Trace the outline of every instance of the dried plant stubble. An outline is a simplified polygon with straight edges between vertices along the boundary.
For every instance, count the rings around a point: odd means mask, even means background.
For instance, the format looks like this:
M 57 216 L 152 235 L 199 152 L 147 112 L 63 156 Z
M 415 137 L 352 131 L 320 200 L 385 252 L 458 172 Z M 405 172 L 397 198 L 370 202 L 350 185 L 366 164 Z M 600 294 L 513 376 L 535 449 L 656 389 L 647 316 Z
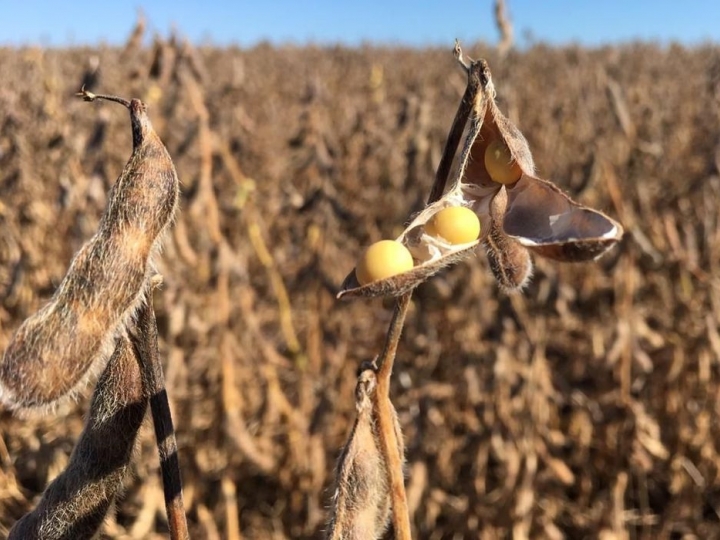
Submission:
M 73 393 L 97 361 L 97 369 L 102 368 L 101 359 L 109 357 L 117 330 L 127 322 L 141 303 L 152 267 L 151 258 L 159 246 L 162 233 L 173 218 L 178 198 L 178 179 L 170 156 L 152 127 L 144 104 L 138 100 L 127 101 L 119 98 L 97 96 L 119 102 L 129 108 L 132 125 L 133 153 L 110 193 L 109 202 L 96 234 L 77 253 L 63 281 L 49 303 L 22 324 L 13 337 L 0 364 L 0 400 L 12 408 L 27 408 L 48 406 Z M 95 96 L 85 93 L 86 99 L 93 100 Z

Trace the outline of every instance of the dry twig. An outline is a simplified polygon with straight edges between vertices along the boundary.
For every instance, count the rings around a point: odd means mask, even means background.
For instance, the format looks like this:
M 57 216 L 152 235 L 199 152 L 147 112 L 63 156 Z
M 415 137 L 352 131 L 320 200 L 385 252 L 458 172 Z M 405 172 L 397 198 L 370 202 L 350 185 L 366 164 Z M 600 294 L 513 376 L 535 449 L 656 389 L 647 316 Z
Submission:
M 498 52 L 501 56 L 506 55 L 508 51 L 512 48 L 514 36 L 513 27 L 508 14 L 505 0 L 495 0 L 495 19 L 497 27 L 501 37 L 497 46 Z

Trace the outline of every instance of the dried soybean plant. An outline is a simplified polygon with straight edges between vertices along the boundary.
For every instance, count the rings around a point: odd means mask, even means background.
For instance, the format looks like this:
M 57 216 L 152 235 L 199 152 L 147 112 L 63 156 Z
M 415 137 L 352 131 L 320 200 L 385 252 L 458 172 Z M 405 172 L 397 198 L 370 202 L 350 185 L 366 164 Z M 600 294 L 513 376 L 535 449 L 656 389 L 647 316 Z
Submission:
M 520 291 L 530 279 L 533 267 L 531 253 L 561 262 L 589 261 L 598 258 L 622 238 L 623 226 L 602 213 L 576 203 L 552 183 L 535 176 L 533 159 L 524 135 L 501 112 L 495 102 L 495 90 L 489 66 L 485 60 L 472 61 L 464 57 L 457 42 L 454 55 L 468 76 L 467 86 L 451 128 L 426 208 L 411 218 L 410 223 L 397 239 L 377 242 L 366 250 L 356 268 L 346 278 L 337 297 L 344 298 L 390 296 L 398 298 L 375 378 L 361 371 L 356 392 L 358 416 L 339 463 L 329 529 L 329 538 L 381 538 L 388 523 L 377 523 L 383 517 L 381 500 L 392 507 L 392 520 L 396 539 L 411 539 L 411 530 L 403 481 L 402 436 L 389 395 L 392 366 L 413 290 L 441 269 L 470 256 L 478 249 L 484 250 L 499 287 L 507 293 Z M 464 132 L 465 139 L 452 185 L 445 191 L 453 161 Z M 368 473 L 368 463 L 377 463 L 377 470 Z M 374 403 L 370 413 L 366 404 L 368 398 Z M 387 477 L 383 483 L 376 477 L 384 472 Z M 369 495 L 364 492 L 371 488 L 375 491 Z
M 151 293 L 160 280 L 155 273 L 153 259 L 160 247 L 165 231 L 174 218 L 179 194 L 179 180 L 169 153 L 151 126 L 144 102 L 94 94 L 83 90 L 78 94 L 87 101 L 101 99 L 119 103 L 129 109 L 133 144 L 133 153 L 109 194 L 109 201 L 96 233 L 76 254 L 66 275 L 49 303 L 16 330 L 0 363 L 0 400 L 14 410 L 46 410 L 73 396 L 94 373 L 104 369 L 95 389 L 86 425 L 66 470 L 46 489 L 38 506 L 15 525 L 9 538 L 77 539 L 94 537 L 113 500 L 122 487 L 122 480 L 131 458 L 137 434 L 149 401 L 155 426 L 172 538 L 187 538 L 175 441 L 157 350 L 157 338 Z

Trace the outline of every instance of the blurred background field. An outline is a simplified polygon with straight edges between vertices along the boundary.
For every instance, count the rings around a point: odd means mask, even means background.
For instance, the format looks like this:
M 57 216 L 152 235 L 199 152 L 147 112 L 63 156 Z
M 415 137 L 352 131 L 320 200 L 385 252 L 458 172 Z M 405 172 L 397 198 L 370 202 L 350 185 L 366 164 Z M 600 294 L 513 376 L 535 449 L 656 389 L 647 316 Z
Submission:
M 48 299 L 63 276 L 73 254 L 95 230 L 110 187 L 132 151 L 127 114 L 117 107 L 84 103 L 73 96 L 83 83 L 91 90 L 145 99 L 154 125 L 175 160 L 182 185 L 182 207 L 159 264 L 166 282 L 155 298 L 193 538 L 319 538 L 324 527 L 334 464 L 353 421 L 355 369 L 380 351 L 393 304 L 380 301 L 336 302 L 334 294 L 366 244 L 395 235 L 425 200 L 465 81 L 448 47 L 431 48 L 256 45 L 245 49 L 195 46 L 174 35 L 143 42 L 131 36 L 124 46 L 0 49 L 0 346 L 4 349 L 14 329 Z M 466 54 L 489 59 L 501 108 L 525 133 L 541 176 L 553 180 L 580 202 L 603 210 L 626 225 L 626 240 L 596 264 L 561 265 L 537 259 L 535 277 L 524 295 L 508 297 L 497 290 L 483 254 L 444 272 L 417 289 L 400 348 L 393 395 L 406 440 L 408 494 L 416 538 L 720 538 L 720 273 L 720 46 L 638 45 L 595 48 L 534 46 L 502 56 L 493 47 L 464 43 Z M 82 427 L 87 398 L 48 417 L 17 418 L 0 409 L 0 537 L 30 508 L 49 481 L 62 470 Z M 125 496 L 102 531 L 106 538 L 163 538 L 166 528 L 152 429 L 147 423 Z

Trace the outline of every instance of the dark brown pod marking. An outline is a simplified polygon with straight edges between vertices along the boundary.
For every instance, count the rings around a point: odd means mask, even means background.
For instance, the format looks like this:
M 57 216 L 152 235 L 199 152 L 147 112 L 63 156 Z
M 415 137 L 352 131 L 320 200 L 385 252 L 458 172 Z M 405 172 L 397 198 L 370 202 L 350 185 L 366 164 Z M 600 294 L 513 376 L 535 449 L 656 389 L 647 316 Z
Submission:
M 129 101 L 111 96 L 98 96 L 82 91 L 85 100 L 104 99 L 117 102 L 129 108 L 134 146 L 132 155 L 109 194 L 109 201 L 96 233 L 76 254 L 65 277 L 50 302 L 21 325 L 11 340 L 0 363 L 0 400 L 12 408 L 44 407 L 73 392 L 96 363 L 99 369 L 111 352 L 117 330 L 125 325 L 143 299 L 151 269 L 151 258 L 159 246 L 162 233 L 173 218 L 178 199 L 178 178 L 172 161 L 165 147 L 151 126 L 144 103 L 136 99 Z

